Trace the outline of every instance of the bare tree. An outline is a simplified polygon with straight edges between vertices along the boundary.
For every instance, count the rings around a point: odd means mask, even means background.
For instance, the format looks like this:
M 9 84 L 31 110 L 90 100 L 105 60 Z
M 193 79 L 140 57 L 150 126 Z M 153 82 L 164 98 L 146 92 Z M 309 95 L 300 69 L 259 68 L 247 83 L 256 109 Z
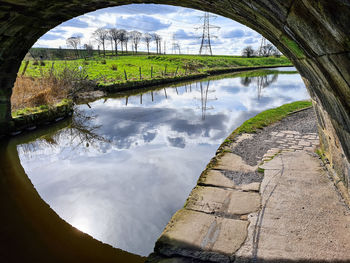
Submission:
M 249 46 L 245 47 L 242 51 L 242 56 L 249 58 L 254 56 L 255 51 L 254 50 L 252 47 L 253 46 Z
M 148 33 L 144 34 L 143 40 L 144 40 L 147 46 L 148 55 L 150 54 L 149 49 L 150 42 L 152 41 L 152 35 Z
M 102 28 L 98 28 L 98 29 L 94 31 L 93 36 L 98 43 L 102 45 L 104 57 L 106 55 L 105 50 L 105 43 L 108 38 L 108 30 Z
M 81 41 L 81 37 L 79 36 L 73 36 L 69 38 L 66 41 L 67 46 L 72 47 L 75 51 L 76 57 L 77 59 L 79 55 L 78 52 L 78 46 L 79 46 Z
M 120 41 L 120 30 L 119 30 L 115 28 L 111 28 L 113 29 L 109 29 L 109 34 L 110 38 L 114 41 L 115 50 L 115 54 L 117 57 L 118 53 L 118 41 Z
M 111 35 L 110 34 L 109 29 L 107 29 L 107 40 L 111 41 L 110 42 L 111 50 L 111 54 L 113 54 L 113 39 Z
M 159 42 L 158 40 L 159 50 L 159 54 L 162 54 L 161 49 L 161 45 L 162 39 L 159 35 Z
M 123 54 L 123 47 L 125 43 L 127 35 L 127 34 L 126 30 L 122 29 L 121 29 L 119 30 L 118 31 L 118 39 L 121 44 L 121 50 Z
M 124 38 L 124 43 L 126 51 L 127 54 L 128 51 L 128 44 L 131 38 L 131 33 L 124 30 L 125 31 Z
M 274 55 L 277 49 L 271 44 L 270 43 L 266 44 L 266 45 L 262 47 L 261 54 L 262 56 L 267 57 Z
M 155 39 L 156 45 L 157 54 L 160 54 L 161 50 L 161 38 L 158 34 L 154 33 L 153 36 L 154 41 Z
M 132 40 L 133 46 L 135 48 L 135 52 L 137 55 L 138 46 L 142 38 L 142 33 L 141 33 L 137 31 L 133 31 L 129 33 L 131 34 L 130 35 Z
M 123 46 L 125 46 L 125 50 L 127 54 L 128 52 L 128 45 L 130 38 L 130 33 L 123 29 L 120 29 L 119 32 L 119 39 L 122 50 L 122 54 L 123 52 Z
M 84 46 L 83 46 L 86 51 L 86 52 L 89 57 L 93 56 L 93 46 L 90 44 L 84 44 Z
M 173 48 L 174 48 L 175 55 L 177 51 L 180 56 L 181 52 L 181 47 L 179 43 L 175 43 Z

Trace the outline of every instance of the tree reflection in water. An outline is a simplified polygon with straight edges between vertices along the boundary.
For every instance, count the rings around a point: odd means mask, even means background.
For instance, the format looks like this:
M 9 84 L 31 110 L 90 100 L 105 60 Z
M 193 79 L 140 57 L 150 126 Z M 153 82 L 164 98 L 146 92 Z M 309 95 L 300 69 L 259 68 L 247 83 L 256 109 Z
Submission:
M 264 88 L 269 87 L 270 85 L 278 80 L 278 75 L 277 73 L 275 74 L 266 75 L 253 77 L 244 76 L 246 77 L 241 77 L 241 84 L 246 87 L 250 86 L 252 83 L 256 83 L 257 87 L 257 94 L 258 100 L 260 100 L 262 96 L 262 92 Z
M 51 129 L 50 132 L 46 133 L 42 136 L 34 138 L 25 144 L 21 144 L 18 150 L 22 153 L 27 155 L 42 148 L 59 148 L 59 145 L 69 145 L 73 151 L 79 148 L 84 148 L 83 145 L 86 148 L 92 147 L 94 149 L 99 151 L 101 143 L 111 143 L 111 141 L 98 134 L 98 130 L 100 129 L 102 125 L 93 124 L 94 119 L 96 119 L 98 115 L 88 115 L 87 112 L 82 111 L 75 107 L 73 117 L 69 120 L 69 124 L 62 128 L 56 129 Z

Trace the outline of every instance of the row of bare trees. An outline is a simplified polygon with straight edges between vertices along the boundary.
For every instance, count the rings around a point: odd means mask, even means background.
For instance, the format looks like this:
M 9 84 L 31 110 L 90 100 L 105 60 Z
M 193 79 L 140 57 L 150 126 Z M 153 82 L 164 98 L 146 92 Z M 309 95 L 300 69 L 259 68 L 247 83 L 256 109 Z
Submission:
M 157 54 L 161 54 L 161 38 L 158 34 L 154 33 L 142 33 L 138 31 L 127 31 L 123 29 L 112 28 L 108 29 L 102 28 L 97 28 L 92 35 L 92 39 L 97 42 L 99 53 L 102 46 L 102 50 L 104 57 L 106 54 L 106 47 L 108 42 L 110 42 L 111 47 L 117 57 L 118 53 L 118 49 L 120 46 L 121 53 L 128 52 L 128 44 L 131 43 L 133 52 L 137 54 L 139 46 L 142 40 L 146 44 L 148 55 L 150 52 L 150 45 L 154 40 L 156 45 Z M 67 46 L 71 47 L 75 50 L 77 58 L 79 55 L 78 49 L 81 44 L 81 36 L 72 36 L 66 40 Z M 93 49 L 92 45 L 85 44 L 83 49 L 89 50 Z
M 278 49 L 274 46 L 272 44 L 268 43 L 257 50 L 254 50 L 252 46 L 249 46 L 245 47 L 242 51 L 242 56 L 247 57 L 247 58 L 259 56 L 262 57 L 267 57 L 274 56 L 278 57 L 282 55 L 281 54 Z

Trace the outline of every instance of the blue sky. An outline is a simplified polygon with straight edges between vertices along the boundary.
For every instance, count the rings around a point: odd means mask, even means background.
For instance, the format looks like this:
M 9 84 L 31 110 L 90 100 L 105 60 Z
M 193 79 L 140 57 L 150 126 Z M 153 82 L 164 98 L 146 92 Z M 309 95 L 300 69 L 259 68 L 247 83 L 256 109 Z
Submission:
M 97 45 L 92 37 L 92 33 L 98 28 L 114 28 L 125 29 L 129 31 L 136 30 L 144 33 L 146 32 L 159 34 L 166 43 L 166 49 L 167 53 L 172 53 L 173 34 L 180 45 L 182 53 L 198 54 L 200 43 L 201 29 L 194 29 L 201 26 L 203 22 L 200 17 L 204 14 L 202 11 L 180 7 L 150 4 L 133 4 L 130 5 L 101 9 L 72 19 L 63 23 L 45 34 L 35 43 L 34 47 L 59 47 L 66 48 L 66 39 L 72 36 L 78 35 L 82 37 L 82 44 L 91 44 L 97 47 Z M 211 24 L 219 26 L 219 30 L 213 29 L 211 32 L 218 37 L 212 40 L 212 45 L 213 53 L 219 55 L 240 55 L 243 48 L 248 45 L 258 48 L 261 37 L 258 33 L 243 25 L 235 21 L 219 16 L 214 17 L 216 18 L 211 18 Z M 146 45 L 142 42 L 139 50 L 146 50 Z M 155 52 L 155 44 L 151 42 L 151 50 Z M 107 49 L 111 49 L 108 43 Z

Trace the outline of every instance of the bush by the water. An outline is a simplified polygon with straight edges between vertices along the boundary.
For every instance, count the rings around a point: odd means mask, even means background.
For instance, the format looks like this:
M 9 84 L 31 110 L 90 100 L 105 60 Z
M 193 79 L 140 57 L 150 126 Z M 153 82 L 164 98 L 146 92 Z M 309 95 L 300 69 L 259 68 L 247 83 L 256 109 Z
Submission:
M 97 84 L 94 80 L 89 80 L 86 71 L 81 67 L 76 66 L 72 67 L 65 67 L 57 69 L 52 69 L 51 71 L 47 72 L 42 71 L 40 77 L 18 76 L 15 83 L 11 99 L 12 111 L 28 107 L 37 107 L 43 105 L 52 105 L 66 98 L 74 98 L 75 95 L 81 91 L 91 89 Z

